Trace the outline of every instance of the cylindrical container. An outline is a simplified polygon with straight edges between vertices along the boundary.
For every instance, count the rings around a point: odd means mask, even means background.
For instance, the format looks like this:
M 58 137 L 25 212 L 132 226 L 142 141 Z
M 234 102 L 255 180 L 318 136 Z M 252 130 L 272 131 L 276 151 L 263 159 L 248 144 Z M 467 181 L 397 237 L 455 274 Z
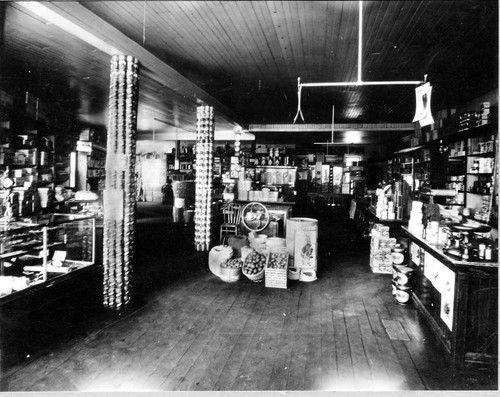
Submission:
M 300 270 L 294 267 L 289 267 L 288 269 L 287 278 L 290 280 L 299 280 L 300 274 Z
M 186 209 L 183 211 L 184 223 L 187 224 L 191 224 L 193 220 L 194 214 L 194 210 L 190 210 Z
M 485 254 L 486 246 L 484 243 L 480 243 L 478 247 L 478 253 L 479 259 L 483 259 L 485 258 Z
M 403 218 L 403 207 L 397 207 L 396 210 L 396 219 L 398 220 L 402 220 Z
M 412 287 L 411 282 L 411 278 L 413 273 L 413 269 L 407 266 L 401 265 L 393 265 L 393 270 L 392 291 L 393 295 L 398 303 L 405 304 L 409 302 L 411 294 Z
M 484 259 L 487 260 L 492 260 L 492 248 L 491 246 L 487 246 L 485 249 L 484 254 Z
M 290 266 L 301 269 L 301 271 L 307 269 L 314 270 L 314 274 L 316 274 L 317 266 L 317 251 L 318 229 L 318 220 L 311 218 L 291 218 L 287 220 L 286 229 L 286 245 L 290 259 Z
M 394 196 L 394 200 L 396 208 L 397 207 L 401 207 L 403 204 L 403 195 L 402 197 L 401 193 L 396 193 Z

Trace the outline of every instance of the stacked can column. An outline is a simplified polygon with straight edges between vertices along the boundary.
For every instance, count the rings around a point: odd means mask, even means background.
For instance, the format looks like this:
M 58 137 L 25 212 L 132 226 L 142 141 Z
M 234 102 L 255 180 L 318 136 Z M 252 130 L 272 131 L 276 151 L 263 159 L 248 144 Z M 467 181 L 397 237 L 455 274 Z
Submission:
M 211 230 L 212 216 L 211 212 L 212 204 L 213 155 L 214 129 L 214 112 L 213 107 L 207 106 L 198 106 L 197 111 L 196 160 L 196 188 L 195 211 L 195 246 L 197 251 L 208 251 L 210 246 L 211 238 Z
M 135 220 L 136 185 L 135 170 L 135 155 L 137 127 L 137 114 L 139 79 L 139 64 L 138 60 L 130 56 L 121 55 L 112 57 L 111 66 L 106 167 L 104 202 L 103 265 L 104 269 L 103 286 L 103 302 L 105 307 L 118 310 L 130 302 Z

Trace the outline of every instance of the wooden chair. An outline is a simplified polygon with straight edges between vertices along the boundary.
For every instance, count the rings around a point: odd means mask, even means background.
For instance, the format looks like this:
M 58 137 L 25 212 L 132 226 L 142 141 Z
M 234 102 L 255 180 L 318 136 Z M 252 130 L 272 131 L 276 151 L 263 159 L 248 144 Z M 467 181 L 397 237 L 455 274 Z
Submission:
M 220 244 L 227 244 L 227 240 L 230 236 L 239 235 L 240 233 L 241 214 L 243 207 L 242 205 L 234 202 L 229 202 L 223 206 L 222 211 L 223 217 L 223 221 L 220 227 Z

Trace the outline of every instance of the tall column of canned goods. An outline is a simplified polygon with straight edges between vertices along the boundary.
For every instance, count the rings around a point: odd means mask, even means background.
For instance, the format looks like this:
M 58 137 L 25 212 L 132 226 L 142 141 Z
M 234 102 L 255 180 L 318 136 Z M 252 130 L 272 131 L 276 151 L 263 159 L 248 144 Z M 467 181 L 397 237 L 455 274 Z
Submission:
M 137 126 L 137 115 L 139 84 L 139 61 L 131 56 L 120 55 L 111 57 L 111 65 L 106 166 L 106 172 L 104 196 L 103 265 L 103 303 L 105 307 L 117 310 L 121 309 L 130 302 L 131 292 L 131 279 L 133 260 L 133 249 L 135 226 L 136 185 L 135 168 L 135 161 Z
M 195 210 L 195 247 L 197 251 L 208 251 L 211 243 L 211 232 L 212 216 L 211 212 L 212 204 L 213 155 L 214 133 L 215 120 L 213 107 L 207 106 L 198 106 L 197 111 L 196 153 L 196 187 Z

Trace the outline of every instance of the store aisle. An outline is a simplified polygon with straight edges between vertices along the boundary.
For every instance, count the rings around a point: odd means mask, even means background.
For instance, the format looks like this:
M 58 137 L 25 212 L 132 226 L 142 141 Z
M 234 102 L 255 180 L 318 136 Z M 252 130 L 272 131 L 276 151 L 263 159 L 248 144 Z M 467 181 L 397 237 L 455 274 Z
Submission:
M 9 369 L 4 384 L 9 391 L 175 390 L 465 390 L 497 388 L 496 375 L 484 370 L 452 372 L 445 354 L 432 338 L 412 305 L 397 305 L 391 295 L 390 276 L 371 273 L 368 264 L 368 244 L 357 238 L 346 217 L 321 214 L 320 224 L 318 280 L 312 283 L 291 282 L 287 290 L 271 289 L 245 279 L 237 283 L 227 284 L 214 277 L 198 259 L 188 242 L 189 228 L 168 223 L 138 224 L 137 269 L 143 269 L 142 277 L 136 279 L 136 303 L 127 312 L 96 321 L 95 327 L 85 338 L 78 338 L 59 344 L 27 365 Z

